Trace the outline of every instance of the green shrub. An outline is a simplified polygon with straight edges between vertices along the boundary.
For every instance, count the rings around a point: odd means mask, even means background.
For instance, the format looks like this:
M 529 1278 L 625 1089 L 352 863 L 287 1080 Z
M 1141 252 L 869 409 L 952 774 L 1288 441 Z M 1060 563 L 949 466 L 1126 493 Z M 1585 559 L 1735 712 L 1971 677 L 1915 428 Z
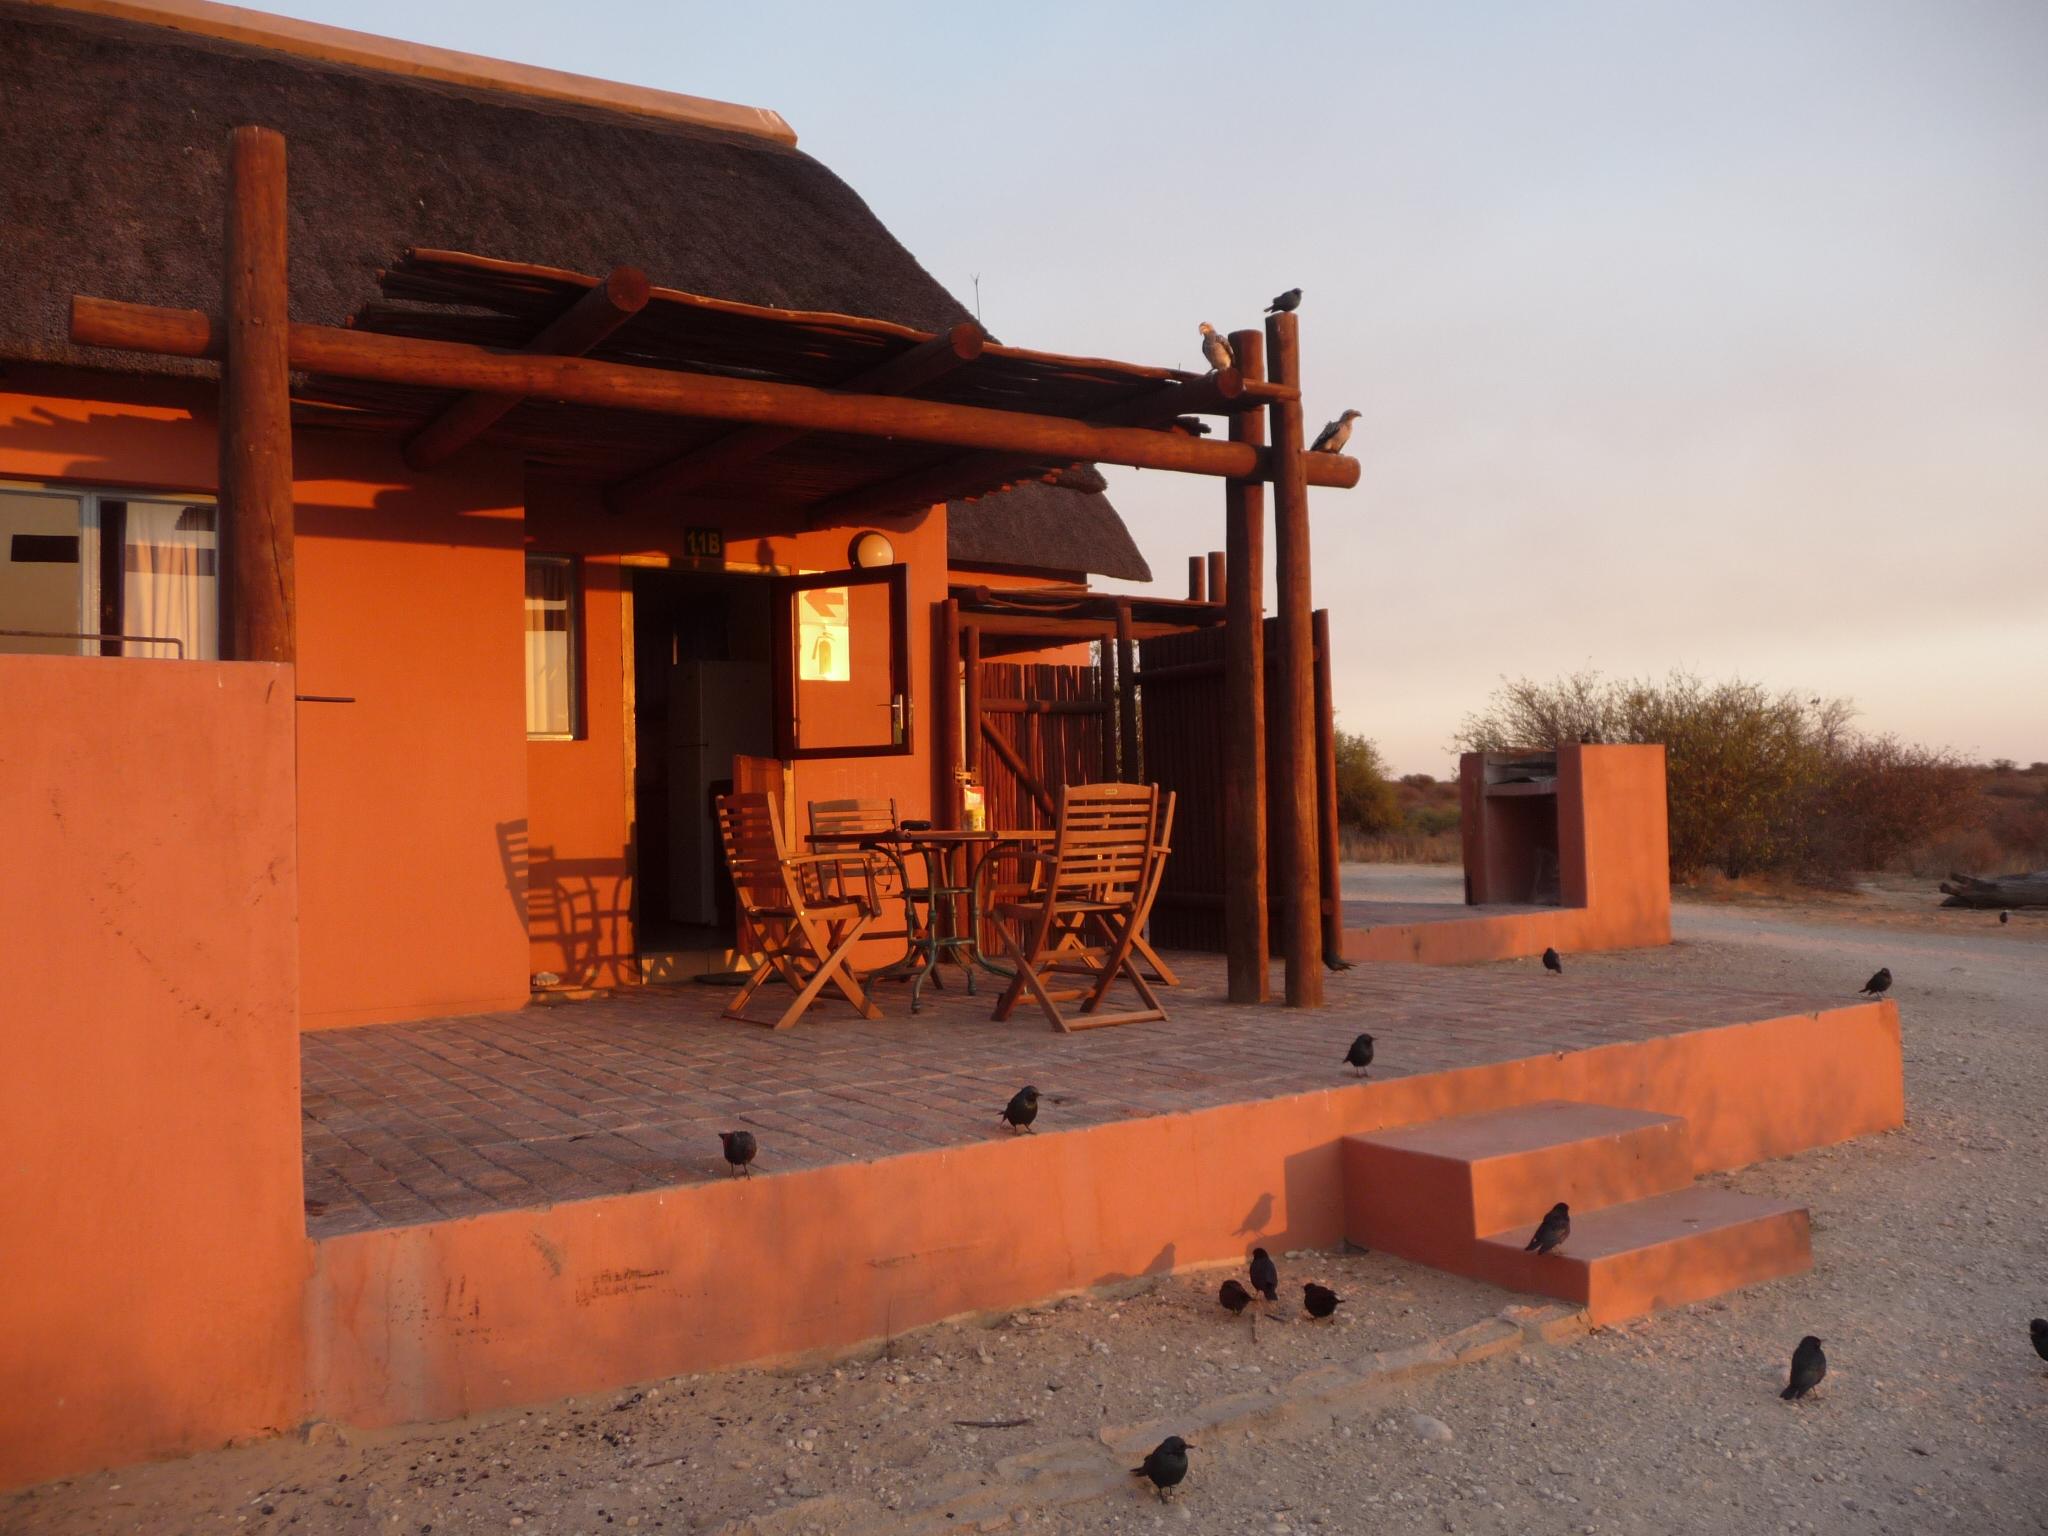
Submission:
M 1662 743 L 1667 750 L 1671 873 L 1684 880 L 1712 867 L 1733 878 L 1759 873 L 1835 882 L 1855 871 L 1879 868 L 1966 815 L 1968 771 L 1949 754 L 1852 731 L 1849 702 L 1776 691 L 1740 679 L 1711 684 L 1679 671 L 1660 681 L 1605 682 L 1589 672 L 1545 684 L 1525 679 L 1502 684 L 1484 711 L 1465 720 L 1457 741 L 1466 750 L 1506 750 L 1586 741 Z
M 1386 774 L 1386 766 L 1375 744 L 1364 736 L 1339 730 L 1335 732 L 1336 788 L 1339 824 L 1367 834 L 1387 833 L 1401 826 L 1403 821 L 1397 794 Z

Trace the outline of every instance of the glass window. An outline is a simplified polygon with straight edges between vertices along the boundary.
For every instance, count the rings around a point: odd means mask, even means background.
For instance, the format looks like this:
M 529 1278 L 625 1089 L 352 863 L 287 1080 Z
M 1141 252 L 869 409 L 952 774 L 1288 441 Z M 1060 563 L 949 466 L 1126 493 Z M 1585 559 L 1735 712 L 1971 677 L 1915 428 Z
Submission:
M 576 566 L 572 557 L 528 555 L 525 570 L 527 732 L 531 739 L 573 739 L 581 735 L 578 702 L 578 628 Z
M 788 759 L 909 753 L 912 747 L 910 721 L 907 568 L 901 564 L 777 578 L 777 692 L 781 755 Z
M 198 659 L 219 658 L 219 598 L 217 509 L 201 500 L 25 486 L 0 486 L 0 651 Z

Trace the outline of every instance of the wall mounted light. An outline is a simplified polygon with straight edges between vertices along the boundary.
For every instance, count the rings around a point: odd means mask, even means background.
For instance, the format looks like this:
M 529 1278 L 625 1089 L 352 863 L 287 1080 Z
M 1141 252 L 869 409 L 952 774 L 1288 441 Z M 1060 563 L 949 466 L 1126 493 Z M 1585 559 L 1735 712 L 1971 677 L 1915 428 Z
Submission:
M 849 560 L 854 567 L 866 569 L 888 566 L 895 563 L 896 556 L 892 541 L 881 531 L 869 530 L 856 534 L 849 547 Z

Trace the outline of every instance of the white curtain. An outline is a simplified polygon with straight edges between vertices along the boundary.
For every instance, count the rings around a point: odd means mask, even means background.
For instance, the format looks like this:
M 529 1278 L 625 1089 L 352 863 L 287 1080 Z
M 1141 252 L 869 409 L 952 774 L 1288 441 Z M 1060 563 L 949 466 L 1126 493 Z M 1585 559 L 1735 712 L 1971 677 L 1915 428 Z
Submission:
M 131 643 L 122 647 L 125 655 L 218 660 L 218 598 L 216 512 L 211 506 L 129 500 L 126 507 L 122 620 L 123 633 L 181 640 L 182 647 L 166 643 Z
M 530 736 L 570 737 L 574 730 L 571 602 L 573 565 L 567 558 L 531 557 L 527 560 L 525 594 L 527 731 Z

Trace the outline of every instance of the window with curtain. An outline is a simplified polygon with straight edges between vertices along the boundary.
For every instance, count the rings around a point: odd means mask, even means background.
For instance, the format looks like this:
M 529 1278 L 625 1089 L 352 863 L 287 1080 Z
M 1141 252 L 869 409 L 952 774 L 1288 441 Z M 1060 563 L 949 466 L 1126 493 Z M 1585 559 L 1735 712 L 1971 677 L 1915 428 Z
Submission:
M 565 740 L 579 737 L 577 633 L 578 629 L 576 567 L 573 558 L 564 556 L 528 555 L 525 570 L 527 732 L 530 739 Z
M 220 656 L 217 508 L 204 500 L 31 485 L 0 485 L 0 651 L 211 660 Z

